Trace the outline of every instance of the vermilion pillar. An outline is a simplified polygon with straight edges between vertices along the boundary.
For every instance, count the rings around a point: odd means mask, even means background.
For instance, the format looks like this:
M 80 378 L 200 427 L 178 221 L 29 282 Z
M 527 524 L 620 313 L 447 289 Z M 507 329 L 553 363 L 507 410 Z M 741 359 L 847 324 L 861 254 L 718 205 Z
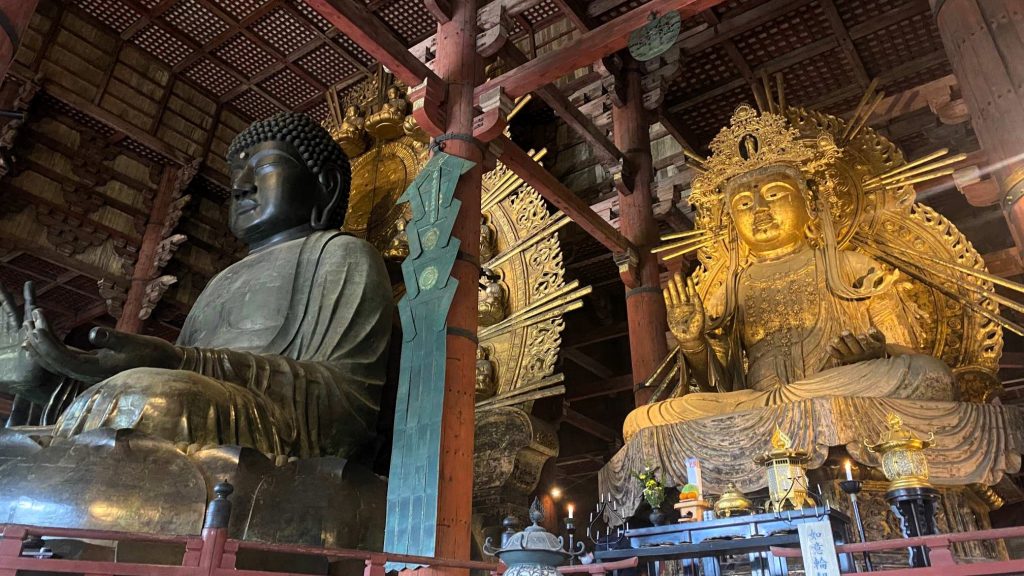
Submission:
M 647 112 L 643 106 L 640 69 L 637 62 L 627 55 L 618 80 L 623 105 L 613 107 L 613 128 L 615 145 L 622 151 L 632 170 L 627 186 L 632 192 L 627 195 L 620 190 L 620 232 L 638 248 L 637 286 L 625 288 L 635 402 L 638 406 L 647 402 L 652 391 L 639 388 L 654 372 L 668 352 L 665 334 L 667 330 L 666 313 L 661 291 L 657 257 L 649 252 L 658 242 L 657 224 L 654 218 L 652 194 L 653 166 Z
M 473 94 L 481 67 L 476 50 L 476 22 L 477 0 L 452 0 L 452 20 L 438 26 L 435 72 L 448 83 L 447 102 L 447 133 L 451 137 L 444 142 L 444 152 L 476 162 L 476 166 L 461 176 L 454 197 L 462 203 L 452 234 L 461 241 L 459 256 L 454 264 L 452 275 L 459 283 L 447 320 L 448 328 L 446 370 L 439 469 L 440 483 L 437 519 L 435 555 L 440 558 L 469 559 L 471 539 L 470 526 L 473 484 L 474 416 L 475 375 L 479 266 L 479 239 L 483 152 L 477 144 L 467 140 L 473 132 Z M 461 573 L 465 570 L 445 568 L 428 568 L 429 573 Z
M 971 115 L 972 125 L 989 161 L 995 168 L 993 175 L 1002 187 L 1002 202 L 1017 248 L 1024 247 L 1024 174 L 1024 3 L 1020 0 L 931 0 L 941 37 Z
M 20 45 L 22 36 L 27 28 L 32 15 L 35 11 L 39 0 L 0 0 L 0 83 L 1 85 L 17 50 Z
M 155 260 L 158 247 L 163 237 L 163 229 L 178 183 L 178 167 L 166 166 L 163 171 L 159 185 L 153 201 L 143 237 L 122 312 L 116 326 L 118 330 L 131 333 L 141 333 L 144 321 L 139 317 L 142 307 L 147 286 L 159 273 Z

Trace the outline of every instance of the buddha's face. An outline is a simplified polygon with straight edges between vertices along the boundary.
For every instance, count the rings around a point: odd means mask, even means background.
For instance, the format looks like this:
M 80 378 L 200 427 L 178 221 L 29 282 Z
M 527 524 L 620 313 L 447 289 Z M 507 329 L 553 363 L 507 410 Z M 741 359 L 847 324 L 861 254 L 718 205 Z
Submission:
M 229 227 L 234 235 L 251 246 L 257 245 L 279 233 L 305 225 L 309 225 L 314 207 L 326 204 L 327 194 L 319 179 L 307 166 L 298 151 L 291 144 L 281 141 L 267 141 L 250 147 L 237 157 L 231 159 L 231 172 L 232 190 L 229 211 Z
M 740 239 L 754 254 L 767 254 L 794 248 L 806 242 L 805 229 L 810 219 L 805 201 L 800 188 L 801 184 L 795 172 L 781 167 L 777 170 L 763 170 L 739 176 L 728 182 L 725 187 L 725 197 L 728 203 L 728 208 Z

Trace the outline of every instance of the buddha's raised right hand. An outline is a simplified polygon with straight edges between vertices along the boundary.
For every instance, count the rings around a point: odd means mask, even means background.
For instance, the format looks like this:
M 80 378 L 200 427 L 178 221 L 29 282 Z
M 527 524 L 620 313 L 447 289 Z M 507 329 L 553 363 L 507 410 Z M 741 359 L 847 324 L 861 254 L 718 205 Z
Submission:
M 691 278 L 683 279 L 680 273 L 676 273 L 669 281 L 667 286 L 663 291 L 666 307 L 668 326 L 684 352 L 690 351 L 694 352 L 703 348 L 705 344 L 705 335 L 706 315 L 702 301 Z
M 27 334 L 27 328 L 23 321 L 26 316 L 30 316 L 35 308 L 34 293 L 31 282 L 26 282 L 24 289 L 25 302 L 23 308 L 17 305 L 12 294 L 0 283 L 0 388 L 7 392 L 23 396 L 36 403 L 45 403 L 59 381 L 59 376 L 48 371 L 32 358 L 24 346 Z

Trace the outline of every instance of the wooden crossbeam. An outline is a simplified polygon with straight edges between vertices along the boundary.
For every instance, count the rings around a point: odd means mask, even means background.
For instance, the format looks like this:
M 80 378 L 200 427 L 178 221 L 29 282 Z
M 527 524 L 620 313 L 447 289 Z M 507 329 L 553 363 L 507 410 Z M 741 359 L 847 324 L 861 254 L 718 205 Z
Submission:
M 537 89 L 534 93 L 542 100 L 573 130 L 589 144 L 600 163 L 606 167 L 619 164 L 623 157 L 622 153 L 607 136 L 604 131 L 599 128 L 553 84 L 549 83 Z M 527 62 L 528 58 L 512 42 L 506 42 L 502 50 L 502 56 L 513 65 L 521 65 Z
M 589 434 L 607 442 L 613 442 L 619 437 L 616 431 L 602 423 L 571 408 L 566 407 L 561 422 L 569 424 Z
M 523 150 L 504 135 L 494 141 L 501 151 L 499 160 L 541 194 L 547 201 L 567 215 L 585 231 L 615 254 L 624 253 L 636 253 L 635 247 L 617 230 L 592 210 L 588 204 L 575 194 L 535 161 Z
M 57 83 L 44 79 L 43 90 L 48 94 L 58 100 L 107 126 L 116 132 L 123 133 L 140 144 L 180 165 L 188 163 L 191 159 L 183 153 L 143 130 L 106 110 L 81 97 L 73 91 Z M 11 68 L 11 73 L 24 80 L 32 78 L 31 73 L 16 63 Z
M 819 0 L 819 4 L 828 18 L 831 27 L 848 62 L 853 70 L 856 80 L 862 87 L 866 87 L 870 82 L 870 78 L 847 29 L 837 9 L 833 0 Z
M 356 0 L 305 0 L 307 4 L 384 66 L 401 81 L 410 86 L 416 86 L 429 78 L 440 84 L 440 79 L 426 64 L 415 57 L 398 37 L 360 2 Z
M 566 395 L 566 401 L 572 403 L 590 399 L 603 397 L 633 390 L 634 384 L 632 374 L 627 374 L 596 381 L 589 382 L 584 386 L 570 386 L 568 390 L 572 393 Z
M 653 0 L 583 35 L 579 39 L 562 49 L 547 53 L 477 87 L 474 94 L 476 102 L 484 94 L 500 86 L 510 98 L 517 98 L 533 91 L 577 69 L 588 65 L 626 47 L 629 35 L 647 22 L 651 13 L 663 14 L 671 10 L 680 11 L 684 17 L 691 16 L 720 3 L 723 0 Z M 311 1 L 327 1 L 323 0 L 306 0 Z

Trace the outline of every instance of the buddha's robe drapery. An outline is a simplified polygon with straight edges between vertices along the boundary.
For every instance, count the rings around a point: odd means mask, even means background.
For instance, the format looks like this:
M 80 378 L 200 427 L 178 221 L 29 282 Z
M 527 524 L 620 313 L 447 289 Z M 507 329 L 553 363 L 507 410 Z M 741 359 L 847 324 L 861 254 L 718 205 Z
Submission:
M 304 457 L 323 455 L 349 456 L 374 435 L 381 387 L 384 383 L 392 316 L 392 295 L 389 279 L 379 254 L 367 242 L 338 232 L 316 232 L 305 238 L 255 252 L 218 274 L 200 295 L 187 318 L 177 343 L 184 356 L 179 370 L 142 368 L 125 371 L 93 386 L 79 397 L 57 423 L 55 437 L 65 437 L 101 427 L 137 429 L 181 444 L 220 444 L 249 446 L 268 454 Z
M 823 257 L 810 248 L 787 259 L 753 266 L 740 274 L 738 310 L 724 337 L 713 338 L 707 351 L 740 382 L 740 389 L 728 392 L 692 393 L 639 407 L 628 415 L 623 430 L 625 440 L 644 428 L 821 397 L 875 397 L 949 401 L 955 398 L 952 371 L 938 359 L 911 351 L 917 346 L 914 305 L 904 299 L 894 281 L 883 282 L 865 298 L 843 298 L 833 293 L 828 286 Z M 881 331 L 890 343 L 905 349 L 908 353 L 838 366 L 828 352 L 828 345 L 845 330 L 862 335 L 873 327 Z M 842 281 L 854 286 L 882 267 L 872 259 L 856 252 L 840 252 Z M 720 306 L 721 294 L 711 297 L 710 311 Z

